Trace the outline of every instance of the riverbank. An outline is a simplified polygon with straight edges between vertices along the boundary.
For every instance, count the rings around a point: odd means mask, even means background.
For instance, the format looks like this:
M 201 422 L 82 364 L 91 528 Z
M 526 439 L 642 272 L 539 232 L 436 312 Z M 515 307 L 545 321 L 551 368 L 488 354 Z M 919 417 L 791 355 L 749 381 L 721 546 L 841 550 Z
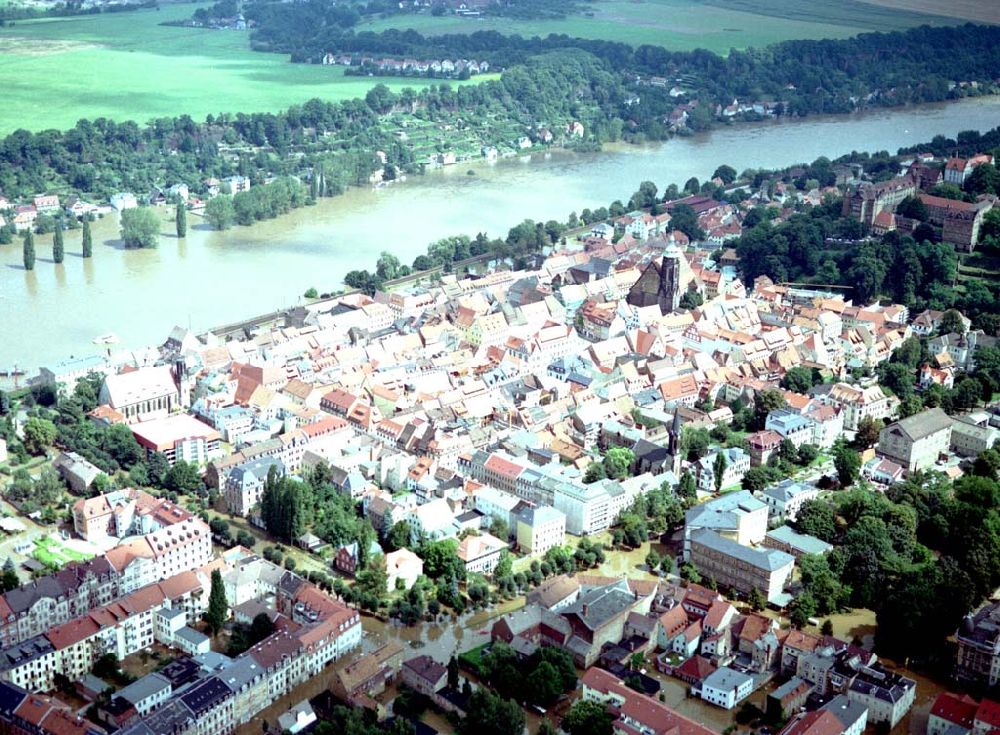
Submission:
M 565 221 L 570 212 L 628 199 L 642 180 L 652 180 L 662 188 L 695 176 L 704 179 L 722 162 L 737 168 L 779 168 L 825 155 L 832 158 L 857 150 L 890 150 L 927 141 L 938 133 L 954 137 L 960 130 L 992 128 L 1000 118 L 1000 98 L 982 98 L 926 107 L 875 111 L 850 116 L 740 124 L 651 146 L 617 146 L 599 153 L 553 153 L 476 166 L 476 176 L 466 176 L 467 166 L 442 168 L 382 190 L 355 189 L 273 220 L 220 232 L 192 220 L 186 239 L 177 240 L 169 210 L 163 209 L 161 245 L 153 250 L 123 250 L 115 216 L 94 223 L 94 258 L 81 259 L 79 230 L 66 233 L 66 263 L 51 263 L 51 236 L 36 237 L 38 261 L 34 272 L 23 271 L 19 242 L 0 247 L 0 310 L 20 316 L 5 323 L 5 338 L 0 344 L 0 367 L 20 366 L 33 375 L 40 366 L 71 356 L 100 353 L 93 337 L 113 331 L 123 340 L 119 348 L 162 342 L 175 324 L 199 331 L 301 303 L 301 294 L 311 286 L 322 292 L 337 290 L 346 271 L 373 268 L 379 252 L 387 249 L 406 264 L 425 252 L 428 242 L 460 233 L 499 236 L 524 219 Z

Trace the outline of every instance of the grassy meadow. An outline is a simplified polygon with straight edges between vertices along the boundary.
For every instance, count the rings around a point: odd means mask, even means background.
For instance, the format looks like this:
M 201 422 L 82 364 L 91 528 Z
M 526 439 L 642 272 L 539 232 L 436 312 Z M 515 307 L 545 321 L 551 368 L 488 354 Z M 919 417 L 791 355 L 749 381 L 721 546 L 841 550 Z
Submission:
M 590 14 L 549 21 L 515 21 L 505 18 L 474 19 L 451 16 L 434 17 L 428 14 L 374 21 L 363 27 L 367 30 L 381 30 L 392 27 L 406 27 L 431 35 L 489 30 L 530 36 L 554 33 L 628 43 L 633 45 L 654 44 L 677 50 L 704 48 L 723 54 L 734 48 L 756 47 L 791 39 L 846 38 L 862 32 L 900 30 L 923 24 L 945 24 L 959 21 L 951 18 L 883 7 L 858 0 L 838 0 L 834 2 L 816 2 L 812 0 L 773 0 L 769 4 L 750 0 L 597 0 Z
M 71 128 L 79 119 L 102 117 L 143 122 L 156 117 L 189 114 L 197 120 L 210 113 L 276 111 L 312 98 L 339 100 L 363 96 L 372 85 L 381 81 L 395 90 L 421 86 L 421 80 L 371 79 L 344 76 L 342 68 L 290 63 L 286 55 L 251 52 L 246 32 L 211 30 L 158 25 L 164 21 L 189 17 L 197 6 L 185 3 L 162 6 L 161 10 L 146 10 L 100 15 L 22 21 L 0 29 L 0 89 L 4 100 L 0 108 L 0 136 L 21 128 L 32 130 Z
M 188 18 L 198 6 L 192 3 L 174 3 L 152 10 L 18 22 L 0 29 L 0 89 L 4 93 L 0 111 L 0 136 L 21 128 L 35 130 L 72 127 L 78 119 L 102 117 L 143 122 L 156 117 L 188 114 L 199 120 L 209 113 L 275 111 L 314 97 L 335 101 L 363 96 L 374 83 L 382 82 L 394 89 L 425 84 L 419 80 L 345 77 L 342 68 L 290 63 L 285 55 L 252 52 L 245 32 L 221 31 L 160 25 L 165 21 Z M 812 0 L 776 0 L 766 5 L 752 0 L 596 0 L 591 14 L 558 21 L 520 21 L 416 15 L 372 22 L 361 29 L 380 30 L 392 26 L 412 28 L 430 34 L 488 29 L 531 35 L 558 33 L 639 44 L 658 44 L 676 50 L 704 48 L 719 52 L 796 38 L 842 38 L 866 31 L 903 29 L 924 23 L 953 23 L 946 17 L 899 10 L 858 0 L 817 3 Z

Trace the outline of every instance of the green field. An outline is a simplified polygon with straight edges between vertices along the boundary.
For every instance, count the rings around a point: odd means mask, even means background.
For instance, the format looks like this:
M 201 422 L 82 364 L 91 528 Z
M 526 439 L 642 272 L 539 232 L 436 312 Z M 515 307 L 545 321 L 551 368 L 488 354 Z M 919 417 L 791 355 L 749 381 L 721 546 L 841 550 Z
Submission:
M 163 21 L 189 17 L 198 6 L 181 3 L 152 10 L 20 22 L 0 30 L 0 136 L 19 128 L 34 130 L 72 127 L 78 119 L 102 117 L 143 122 L 155 117 L 189 114 L 198 121 L 209 113 L 277 111 L 315 97 L 332 101 L 363 96 L 372 85 L 381 81 L 397 91 L 405 86 L 420 87 L 421 80 L 345 78 L 342 68 L 290 63 L 285 55 L 251 52 L 246 32 L 160 26 Z
M 746 0 L 601 0 L 594 3 L 592 14 L 551 21 L 519 21 L 502 18 L 475 19 L 452 16 L 435 17 L 427 14 L 375 21 L 364 26 L 363 30 L 381 30 L 392 27 L 411 28 L 430 35 L 488 30 L 531 36 L 554 33 L 640 45 L 645 44 L 661 45 L 674 50 L 706 49 L 725 54 L 732 48 L 757 47 L 789 39 L 846 38 L 862 32 L 900 30 L 923 24 L 945 24 L 957 21 L 939 16 L 890 9 L 855 0 L 816 2 L 812 0 L 773 0 L 769 3 Z
M 91 556 L 74 550 L 50 536 L 35 540 L 35 549 L 32 554 L 37 561 L 49 568 L 54 570 L 59 569 L 74 561 L 87 561 Z

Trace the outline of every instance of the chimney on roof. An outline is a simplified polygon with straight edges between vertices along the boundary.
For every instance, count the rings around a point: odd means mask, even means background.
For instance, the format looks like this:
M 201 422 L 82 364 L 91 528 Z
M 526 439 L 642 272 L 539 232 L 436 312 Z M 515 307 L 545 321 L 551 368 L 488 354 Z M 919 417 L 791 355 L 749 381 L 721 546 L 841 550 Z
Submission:
M 582 613 L 583 617 L 587 617 L 589 609 L 589 604 L 587 603 L 583 603 L 582 608 Z

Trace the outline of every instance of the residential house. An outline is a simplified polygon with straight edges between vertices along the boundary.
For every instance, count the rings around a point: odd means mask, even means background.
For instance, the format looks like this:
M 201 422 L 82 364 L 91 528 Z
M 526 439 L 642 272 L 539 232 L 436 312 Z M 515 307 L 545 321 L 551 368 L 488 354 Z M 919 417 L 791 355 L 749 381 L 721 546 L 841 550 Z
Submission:
M 761 492 L 762 498 L 768 507 L 769 514 L 771 521 L 795 521 L 799 510 L 804 503 L 817 497 L 820 492 L 816 486 L 788 479 L 768 487 Z
M 720 489 L 731 488 L 739 485 L 746 471 L 750 469 L 751 463 L 751 456 L 738 447 L 731 447 L 711 452 L 696 462 L 698 487 L 705 492 L 713 493 Z M 717 460 L 721 455 L 724 463 L 721 479 L 717 480 L 715 473 Z
M 995 686 L 1000 680 L 1000 603 L 989 602 L 974 613 L 966 615 L 956 633 L 957 644 L 955 674 L 959 679 L 983 684 L 989 687 Z
M 766 465 L 772 454 L 779 449 L 784 436 L 774 431 L 768 430 L 762 430 L 749 435 L 747 438 L 751 463 L 751 466 L 761 466 Z
M 586 671 L 580 680 L 582 700 L 604 705 L 613 718 L 612 730 L 620 735 L 635 733 L 675 733 L 679 735 L 714 735 L 711 729 L 678 713 L 656 699 L 632 690 L 611 673 L 596 667 Z
M 79 495 L 89 495 L 91 487 L 97 478 L 106 474 L 75 452 L 62 452 L 53 462 L 53 466 L 67 483 L 74 494 Z
M 816 396 L 824 403 L 841 408 L 843 413 L 843 425 L 845 430 L 856 431 L 862 419 L 869 418 L 873 420 L 890 418 L 896 404 L 885 394 L 881 387 L 876 385 L 865 388 L 861 388 L 845 383 L 838 383 L 832 386 L 822 386 Z
M 488 533 L 483 532 L 478 535 L 467 535 L 459 543 L 455 554 L 464 564 L 466 571 L 484 574 L 492 574 L 500 560 L 502 554 L 508 547 L 507 543 Z
M 779 409 L 769 413 L 766 420 L 765 429 L 779 434 L 783 440 L 788 440 L 797 448 L 805 444 L 813 442 L 814 434 L 814 429 L 812 420 L 791 409 Z
M 754 681 L 753 676 L 725 666 L 710 674 L 695 691 L 701 698 L 710 703 L 725 709 L 732 709 L 752 693 Z
M 421 558 L 405 547 L 385 555 L 386 570 L 388 578 L 387 585 L 390 590 L 401 588 L 409 590 L 419 577 L 423 574 L 423 562 Z
M 285 465 L 275 456 L 261 456 L 236 465 L 226 477 L 223 495 L 229 512 L 236 515 L 247 516 L 253 507 L 259 503 L 272 468 L 279 479 L 285 475 Z
M 868 721 L 875 724 L 882 724 L 893 729 L 907 713 L 913 704 L 915 696 L 916 682 L 912 679 L 890 670 L 877 663 L 863 668 L 852 681 L 847 692 L 847 698 L 866 707 L 868 711 Z

